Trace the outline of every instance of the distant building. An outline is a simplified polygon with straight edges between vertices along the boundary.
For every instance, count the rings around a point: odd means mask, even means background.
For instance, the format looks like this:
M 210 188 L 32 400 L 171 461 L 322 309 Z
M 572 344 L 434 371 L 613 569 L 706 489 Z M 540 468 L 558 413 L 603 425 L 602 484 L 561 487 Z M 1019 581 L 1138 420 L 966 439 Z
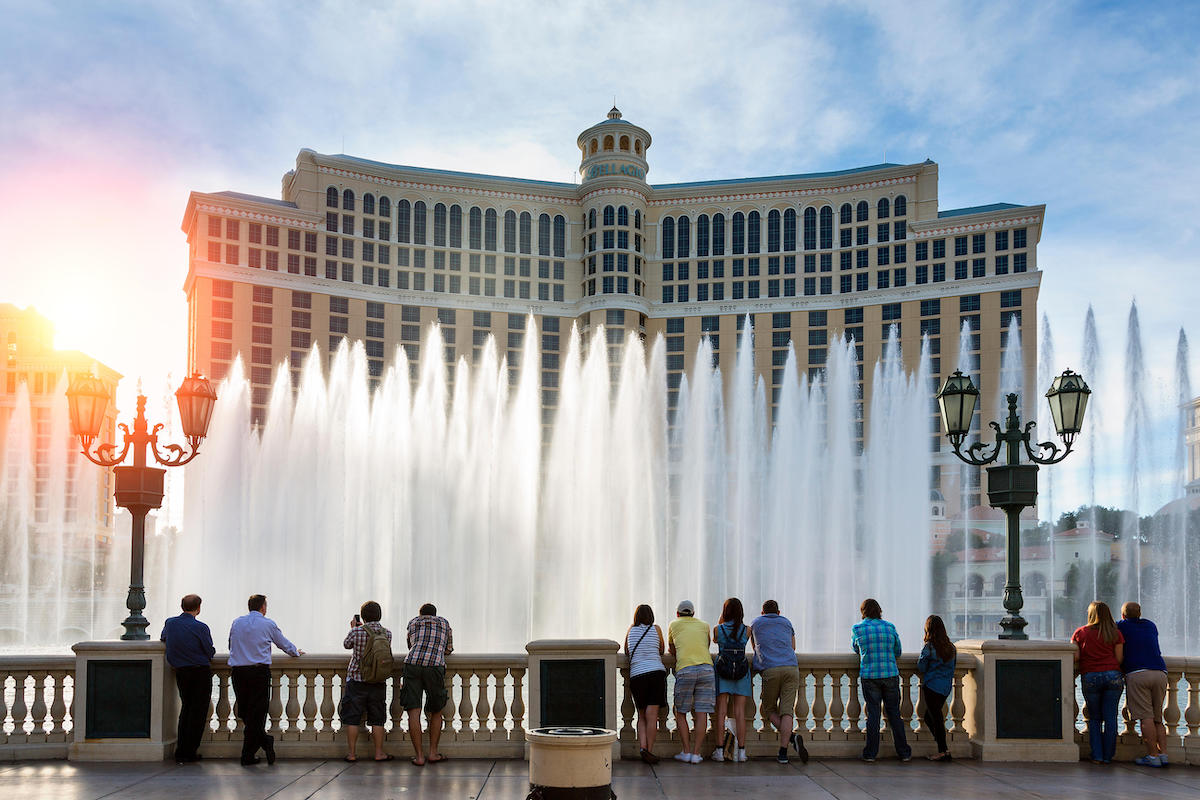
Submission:
M 1185 444 L 1187 451 L 1187 477 L 1186 492 L 1191 495 L 1200 495 L 1200 396 L 1190 402 L 1185 410 L 1186 417 Z

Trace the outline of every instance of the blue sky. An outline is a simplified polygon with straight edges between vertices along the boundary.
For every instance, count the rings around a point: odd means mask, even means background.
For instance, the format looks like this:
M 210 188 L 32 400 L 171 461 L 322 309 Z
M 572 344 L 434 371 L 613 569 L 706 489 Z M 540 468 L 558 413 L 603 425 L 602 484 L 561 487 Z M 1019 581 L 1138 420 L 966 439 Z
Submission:
M 1059 363 L 1077 368 L 1086 305 L 1095 305 L 1110 391 L 1119 393 L 1128 305 L 1137 297 L 1151 375 L 1165 381 L 1173 367 L 1176 337 L 1197 306 L 1200 126 L 1200 4 L 1054 3 L 347 3 L 283 2 L 35 3 L 0 0 L 0 146 L 9 157 L 0 173 L 0 300 L 38 306 L 61 323 L 63 344 L 79 347 L 152 386 L 184 368 L 186 245 L 179 226 L 188 191 L 230 189 L 278 197 L 280 180 L 302 146 L 398 163 L 570 181 L 577 163 L 575 136 L 617 103 L 628 118 L 652 131 L 651 183 L 839 169 L 881 162 L 938 161 L 942 208 L 1004 201 L 1048 205 L 1039 259 L 1044 276 L 1040 308 L 1050 316 Z

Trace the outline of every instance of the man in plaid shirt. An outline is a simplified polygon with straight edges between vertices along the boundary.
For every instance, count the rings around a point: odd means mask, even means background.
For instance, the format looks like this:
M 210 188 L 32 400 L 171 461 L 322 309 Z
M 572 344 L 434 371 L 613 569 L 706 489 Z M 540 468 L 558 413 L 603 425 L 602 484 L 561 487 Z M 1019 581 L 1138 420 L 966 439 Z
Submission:
M 452 631 L 447 620 L 437 615 L 436 606 L 428 603 L 420 607 L 419 614 L 408 623 L 407 632 L 408 653 L 405 658 L 403 668 L 403 683 L 400 700 L 408 715 L 409 732 L 415 754 L 412 763 L 417 766 L 446 760 L 438 750 L 442 724 L 442 711 L 448 700 L 445 684 L 445 656 L 453 651 Z M 428 760 L 423 753 L 420 713 L 422 706 L 422 693 L 425 697 L 424 709 L 429 718 L 430 745 Z
M 852 647 L 860 657 L 860 670 L 859 675 L 866 712 L 866 743 L 862 755 L 864 762 L 875 762 L 880 743 L 880 709 L 881 703 L 887 716 L 897 754 L 902 762 L 911 761 L 911 749 L 907 743 L 903 722 L 900 716 L 900 693 L 899 672 L 896 662 L 902 651 L 899 635 L 891 623 L 883 620 L 881 607 L 875 599 L 869 597 L 859 606 L 863 621 L 852 627 Z
M 371 640 L 368 632 L 385 635 L 388 641 L 392 641 L 392 632 L 381 625 L 381 607 L 376 601 L 368 601 L 361 606 L 359 618 L 352 619 L 350 631 L 344 639 L 343 647 L 353 651 L 346 671 L 344 688 L 339 706 L 339 714 L 343 729 L 347 734 L 348 754 L 343 759 L 351 764 L 357 760 L 356 749 L 360 724 L 365 713 L 375 747 L 374 760 L 379 761 L 393 760 L 391 756 L 384 752 L 386 714 L 385 700 L 386 683 L 369 683 L 364 681 L 361 669 L 361 661 Z

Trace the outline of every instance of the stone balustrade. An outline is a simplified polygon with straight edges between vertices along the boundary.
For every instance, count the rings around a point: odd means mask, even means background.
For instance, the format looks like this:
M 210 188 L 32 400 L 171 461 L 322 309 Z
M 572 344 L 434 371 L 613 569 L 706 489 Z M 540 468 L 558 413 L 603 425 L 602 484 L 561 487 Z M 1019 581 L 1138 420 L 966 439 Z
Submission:
M 528 704 L 527 653 L 496 655 L 453 655 L 447 659 L 446 681 L 449 697 L 444 713 L 443 749 L 449 756 L 523 758 Z M 76 663 L 74 656 L 0 656 L 0 760 L 66 759 L 74 725 L 74 686 Z M 344 748 L 337 712 L 346 662 L 346 654 L 277 658 L 272 669 L 273 693 L 268 722 L 281 757 L 333 757 Z M 803 684 L 794 712 L 814 757 L 855 757 L 862 751 L 865 719 L 858 689 L 858 662 L 853 655 L 798 654 Z M 1164 719 L 1168 727 L 1169 754 L 1174 762 L 1200 764 L 1200 658 L 1168 657 L 1169 689 Z M 214 659 L 213 705 L 203 751 L 214 757 L 237 757 L 242 737 L 225 656 Z M 946 712 L 949 745 L 955 756 L 970 756 L 972 742 L 966 726 L 972 712 L 963 693 L 964 678 L 975 668 L 974 655 L 961 654 Z M 914 654 L 900 658 L 903 688 L 901 714 L 910 728 L 908 737 L 917 755 L 933 752 L 932 736 L 919 721 L 922 713 Z M 616 712 L 621 754 L 636 757 L 636 716 L 628 686 L 628 662 L 622 654 L 618 658 Z M 751 755 L 770 756 L 777 745 L 776 733 L 758 710 L 758 681 L 754 682 L 754 704 L 748 704 L 747 750 Z M 402 709 L 398 705 L 399 666 L 388 687 L 388 750 L 402 754 L 409 748 Z M 1118 746 L 1118 759 L 1130 759 L 1142 752 L 1134 724 L 1126 708 Z M 657 751 L 667 756 L 680 747 L 673 719 L 664 708 L 660 715 Z M 1088 756 L 1086 717 L 1077 694 L 1075 701 L 1076 736 L 1082 758 Z M 360 738 L 361 755 L 369 757 L 369 737 Z M 891 747 L 885 730 L 883 752 Z M 716 744 L 710 733 L 708 751 Z

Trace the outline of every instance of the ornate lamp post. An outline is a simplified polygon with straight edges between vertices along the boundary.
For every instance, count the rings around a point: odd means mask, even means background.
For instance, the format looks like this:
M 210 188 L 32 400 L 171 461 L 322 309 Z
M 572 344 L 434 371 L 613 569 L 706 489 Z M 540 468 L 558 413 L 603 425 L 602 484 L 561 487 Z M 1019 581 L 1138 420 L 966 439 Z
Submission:
M 1055 379 L 1046 394 L 1056 430 L 1066 446 L 1062 450 L 1052 442 L 1033 443 L 1030 433 L 1037 423 L 1030 421 L 1022 429 L 1017 410 L 1018 396 L 1014 393 L 1007 394 L 1008 414 L 1004 431 L 995 420 L 988 424 L 995 430 L 995 442 L 989 446 L 980 441 L 971 444 L 964 452 L 961 448 L 967 436 L 979 393 L 969 377 L 956 370 L 945 382 L 937 396 L 944 430 L 960 460 L 976 467 L 996 462 L 1003 448 L 1006 457 L 1004 465 L 987 468 L 989 505 L 1006 513 L 1006 581 L 1003 603 L 1008 615 L 1001 620 L 1001 639 L 1029 639 L 1024 630 L 1027 622 L 1020 614 L 1023 604 L 1020 580 L 1020 511 L 1036 503 L 1038 464 L 1053 464 L 1062 461 L 1071 450 L 1076 437 L 1081 430 L 1090 390 L 1080 375 L 1068 369 Z M 1019 464 L 1021 444 L 1031 464 Z
M 141 614 L 146 606 L 143 578 L 145 516 L 149 510 L 159 508 L 162 503 L 165 469 L 147 465 L 147 446 L 157 462 L 168 467 L 185 465 L 197 455 L 200 443 L 206 436 L 217 395 L 206 377 L 194 374 L 184 380 L 176 395 L 187 448 L 177 444 L 167 444 L 160 451 L 157 436 L 163 425 L 158 423 L 150 430 L 145 415 L 146 396 L 139 394 L 133 432 L 122 422 L 119 426 L 124 434 L 123 448 L 117 453 L 117 444 L 106 443 L 92 446 L 99 434 L 110 399 L 103 383 L 93 376 L 80 376 L 73 380 L 67 392 L 72 424 L 85 456 L 94 463 L 103 467 L 113 467 L 116 479 L 115 503 L 131 512 L 132 522 L 131 582 L 127 598 L 130 614 L 123 623 L 126 631 L 120 638 L 124 640 L 147 640 L 148 620 Z M 133 448 L 133 466 L 119 466 L 124 460 Z

